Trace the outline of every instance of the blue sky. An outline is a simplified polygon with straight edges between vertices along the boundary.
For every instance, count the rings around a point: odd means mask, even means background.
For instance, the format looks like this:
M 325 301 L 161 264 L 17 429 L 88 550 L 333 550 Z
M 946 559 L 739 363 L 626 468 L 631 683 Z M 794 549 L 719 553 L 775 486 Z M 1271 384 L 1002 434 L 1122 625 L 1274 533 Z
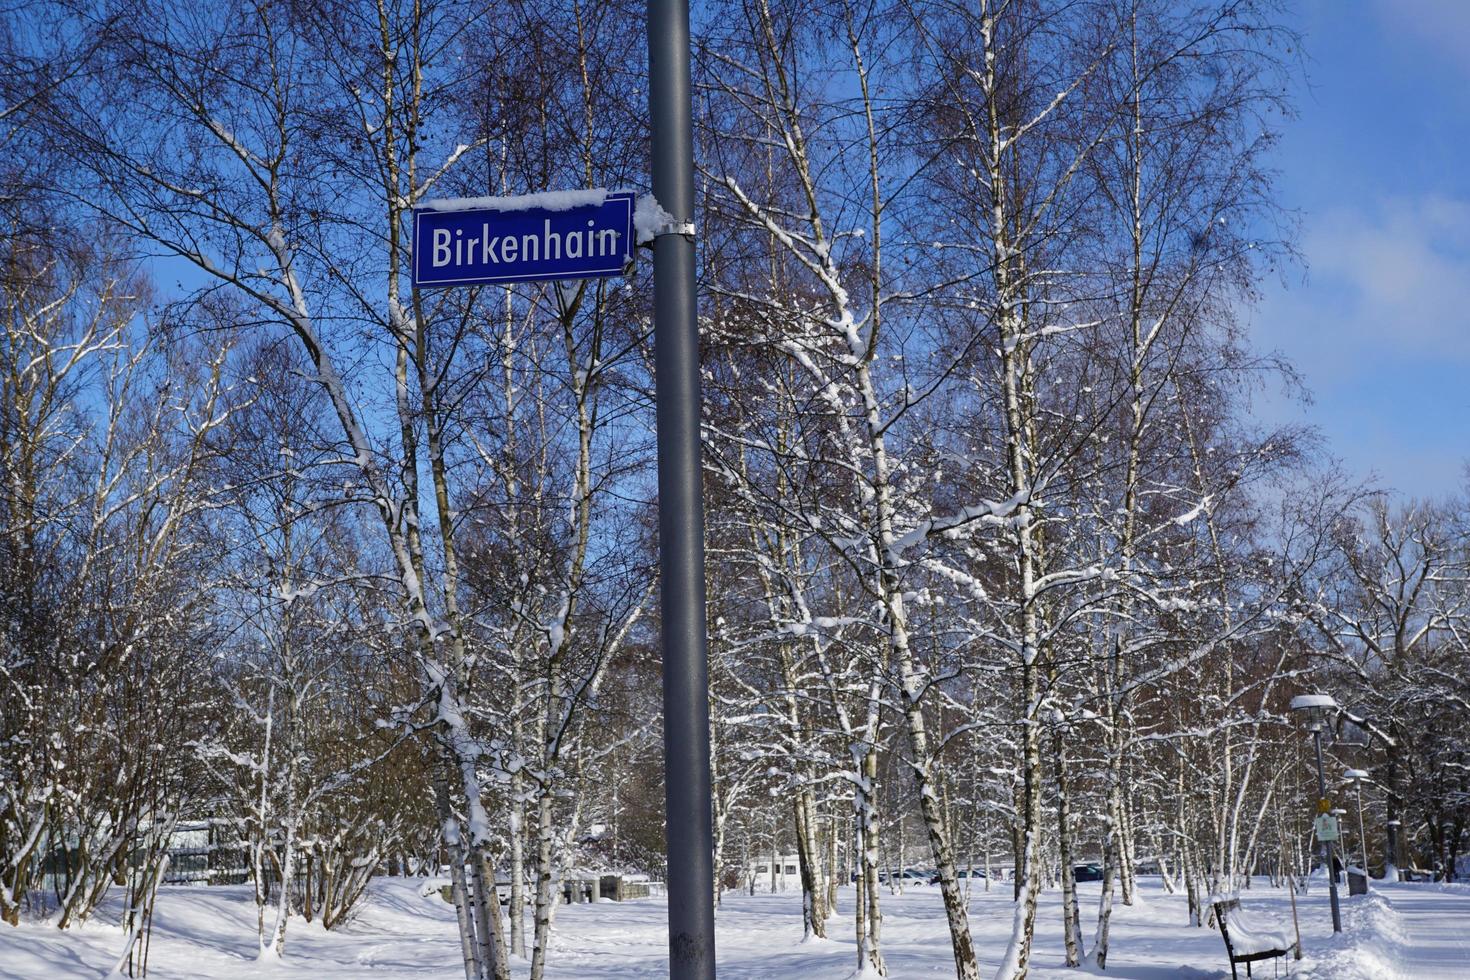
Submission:
M 1291 22 L 1305 34 L 1306 76 L 1294 87 L 1298 117 L 1288 122 L 1276 160 L 1281 200 L 1301 220 L 1299 244 L 1306 263 L 1269 284 L 1250 325 L 1257 346 L 1284 352 L 1303 373 L 1314 401 L 1299 406 L 1268 394 L 1256 406 L 1262 420 L 1303 419 L 1323 432 L 1327 450 L 1353 472 L 1410 496 L 1437 496 L 1466 489 L 1465 466 L 1470 459 L 1470 0 L 1299 0 Z
M 1264 297 L 1248 318 L 1256 347 L 1285 353 L 1303 374 L 1312 402 L 1299 405 L 1273 388 L 1256 398 L 1255 413 L 1262 422 L 1305 421 L 1323 433 L 1326 452 L 1342 460 L 1348 471 L 1409 496 L 1430 497 L 1470 490 L 1465 468 L 1470 459 L 1470 0 L 1289 0 L 1288 23 L 1304 35 L 1305 64 L 1290 93 L 1298 115 L 1287 121 L 1275 159 L 1280 202 L 1298 216 L 1303 263 L 1264 283 Z M 197 276 L 168 263 L 162 281 Z

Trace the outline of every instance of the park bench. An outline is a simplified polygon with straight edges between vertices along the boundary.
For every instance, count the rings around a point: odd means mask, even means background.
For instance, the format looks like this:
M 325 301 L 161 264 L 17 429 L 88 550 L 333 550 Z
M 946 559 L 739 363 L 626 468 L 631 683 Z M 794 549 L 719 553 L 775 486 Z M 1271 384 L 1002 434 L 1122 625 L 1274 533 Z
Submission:
M 1238 978 L 1236 963 L 1246 963 L 1247 977 L 1251 976 L 1251 963 L 1286 956 L 1292 945 L 1283 931 L 1248 921 L 1241 912 L 1238 897 L 1213 900 L 1214 912 L 1225 944 L 1233 978 Z

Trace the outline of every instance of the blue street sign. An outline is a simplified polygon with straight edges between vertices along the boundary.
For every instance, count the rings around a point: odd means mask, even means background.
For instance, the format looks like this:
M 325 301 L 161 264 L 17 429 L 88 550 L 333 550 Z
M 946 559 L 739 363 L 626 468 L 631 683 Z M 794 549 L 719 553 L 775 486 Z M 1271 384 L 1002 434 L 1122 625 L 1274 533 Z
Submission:
M 632 259 L 634 243 L 634 195 L 630 193 L 573 192 L 467 202 L 441 201 L 414 209 L 413 283 L 417 288 L 618 276 Z

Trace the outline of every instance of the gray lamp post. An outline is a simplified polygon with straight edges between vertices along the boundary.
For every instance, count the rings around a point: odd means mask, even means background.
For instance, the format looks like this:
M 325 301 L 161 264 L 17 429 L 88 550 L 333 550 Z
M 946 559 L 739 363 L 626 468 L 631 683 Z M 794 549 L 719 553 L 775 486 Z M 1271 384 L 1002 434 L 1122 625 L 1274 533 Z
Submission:
M 1346 833 L 1345 829 L 1348 810 L 1343 807 L 1333 807 L 1328 813 L 1338 821 L 1339 835 L 1336 845 L 1337 862 L 1346 870 L 1346 863 L 1349 859 L 1347 853 Z M 1338 871 L 1334 868 L 1334 876 L 1336 877 Z
M 700 430 L 701 406 L 694 227 L 696 201 L 693 177 L 689 0 L 650 0 L 647 7 L 651 184 L 657 200 L 679 227 L 656 237 L 654 247 L 654 303 L 661 634 L 663 674 L 666 825 L 667 829 L 669 970 L 670 980 L 715 980 L 714 884 L 704 532 Z
M 1399 879 L 1398 867 L 1401 849 L 1399 837 L 1400 821 L 1397 816 L 1396 778 L 1398 742 L 1387 729 L 1377 724 L 1370 718 L 1357 716 L 1350 710 L 1338 709 L 1336 735 L 1339 742 L 1366 746 L 1375 740 L 1383 745 L 1386 777 L 1379 782 L 1386 810 L 1385 872 L 1384 879 L 1392 882 Z M 1361 830 L 1361 786 L 1359 786 L 1360 814 L 1360 834 Z
M 1291 711 L 1300 713 L 1313 734 L 1319 787 L 1319 805 L 1326 805 L 1327 793 L 1322 750 L 1322 735 L 1338 711 L 1338 705 L 1332 697 L 1325 695 L 1300 695 L 1293 698 L 1290 704 Z M 1324 840 L 1319 842 L 1324 869 L 1328 876 L 1331 909 L 1334 932 L 1342 932 L 1337 878 L 1333 865 L 1333 842 Z
M 1344 773 L 1344 778 L 1355 787 L 1357 799 L 1361 869 L 1364 875 L 1368 875 L 1368 860 L 1366 850 L 1366 838 L 1364 830 L 1364 824 L 1362 790 L 1363 785 L 1370 777 L 1367 771 L 1359 769 L 1349 769 Z
M 1400 849 L 1398 844 L 1401 822 L 1396 816 L 1387 820 L 1387 840 L 1389 852 L 1389 866 L 1385 874 L 1385 880 L 1394 881 L 1404 880 L 1398 866 Z

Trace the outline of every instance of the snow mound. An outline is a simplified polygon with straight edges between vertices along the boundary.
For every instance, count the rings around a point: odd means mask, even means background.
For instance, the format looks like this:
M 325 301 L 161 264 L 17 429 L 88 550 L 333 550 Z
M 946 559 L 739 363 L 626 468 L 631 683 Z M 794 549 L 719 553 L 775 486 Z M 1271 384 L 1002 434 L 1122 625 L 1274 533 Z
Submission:
M 1299 976 L 1331 980 L 1411 980 L 1401 969 L 1409 937 L 1399 914 L 1381 893 L 1374 891 L 1343 906 L 1343 932 L 1327 940 L 1304 958 Z

